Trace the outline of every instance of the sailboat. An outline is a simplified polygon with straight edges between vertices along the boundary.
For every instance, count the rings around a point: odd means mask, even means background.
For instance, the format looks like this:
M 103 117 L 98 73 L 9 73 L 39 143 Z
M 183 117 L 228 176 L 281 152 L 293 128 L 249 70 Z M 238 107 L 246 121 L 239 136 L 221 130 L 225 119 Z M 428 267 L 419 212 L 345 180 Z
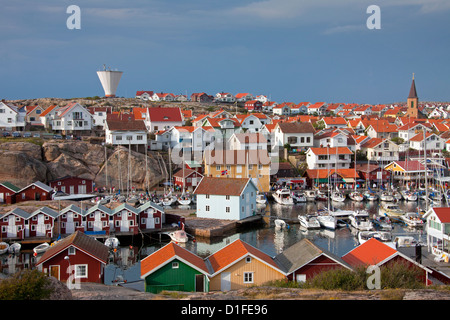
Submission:
M 337 185 L 336 187 L 336 191 L 333 191 L 331 194 L 331 200 L 334 201 L 340 202 L 344 202 L 346 197 L 344 193 L 338 189 Z
M 355 152 L 355 157 L 354 164 L 355 174 L 354 189 L 353 191 L 349 193 L 349 197 L 351 200 L 359 202 L 364 200 L 363 194 L 355 189 L 357 189 L 356 176 L 357 178 L 356 163 L 356 150 Z
M 185 171 L 185 170 L 184 151 L 183 149 L 183 168 L 182 166 L 183 174 L 183 192 L 182 194 L 177 200 L 180 205 L 188 205 L 191 203 L 191 199 L 189 195 L 185 193 L 185 180 L 186 178 L 184 173 Z

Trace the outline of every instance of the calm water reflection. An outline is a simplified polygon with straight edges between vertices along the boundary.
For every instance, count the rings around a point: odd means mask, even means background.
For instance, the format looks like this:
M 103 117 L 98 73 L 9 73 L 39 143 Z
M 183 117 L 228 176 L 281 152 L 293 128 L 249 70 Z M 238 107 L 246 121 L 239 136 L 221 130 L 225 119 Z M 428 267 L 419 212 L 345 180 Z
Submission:
M 195 242 L 190 241 L 183 246 L 200 256 L 206 257 L 237 239 L 241 239 L 273 257 L 300 240 L 306 237 L 320 247 L 327 250 L 340 257 L 344 255 L 357 246 L 357 231 L 350 227 L 342 228 L 332 231 L 323 229 L 317 230 L 305 230 L 297 223 L 290 223 L 289 230 L 274 230 L 274 218 L 282 218 L 289 222 L 298 221 L 297 216 L 301 214 L 311 213 L 328 206 L 326 202 L 310 202 L 286 206 L 271 202 L 265 209 L 265 225 L 260 227 L 245 231 L 219 239 L 208 241 L 199 239 Z M 139 276 L 140 272 L 139 261 L 160 248 L 167 243 L 151 243 L 140 248 L 124 247 L 120 249 L 120 259 L 116 259 L 116 264 L 107 265 L 107 272 L 105 282 L 109 283 L 120 275 L 129 282 L 140 280 Z M 370 215 L 377 215 L 379 202 L 355 202 L 348 199 L 342 203 L 333 203 L 334 207 L 338 209 L 367 210 Z M 422 229 L 412 229 L 396 223 L 392 232 L 393 236 L 400 235 L 411 235 L 422 242 L 426 242 L 426 236 Z M 425 208 L 424 201 L 413 202 L 398 201 L 399 207 L 407 212 Z

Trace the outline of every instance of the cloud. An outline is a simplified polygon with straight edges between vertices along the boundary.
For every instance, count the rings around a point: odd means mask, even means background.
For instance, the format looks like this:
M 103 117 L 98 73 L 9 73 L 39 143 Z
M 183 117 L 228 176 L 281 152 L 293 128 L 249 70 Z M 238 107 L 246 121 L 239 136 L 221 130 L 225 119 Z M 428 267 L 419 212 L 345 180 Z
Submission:
M 362 24 L 357 24 L 359 25 L 349 25 L 332 27 L 327 29 L 322 34 L 329 35 L 340 33 L 346 33 L 358 31 L 362 31 L 367 30 L 367 29 L 366 25 Z

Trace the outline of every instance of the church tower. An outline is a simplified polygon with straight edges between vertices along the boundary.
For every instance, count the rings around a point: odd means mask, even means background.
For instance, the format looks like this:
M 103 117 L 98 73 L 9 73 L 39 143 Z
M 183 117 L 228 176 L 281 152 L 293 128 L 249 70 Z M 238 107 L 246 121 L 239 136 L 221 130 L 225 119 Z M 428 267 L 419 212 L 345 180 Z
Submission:
M 418 102 L 419 102 L 416 90 L 415 82 L 414 77 L 414 72 L 413 75 L 412 82 L 408 98 L 407 99 L 407 116 L 410 117 L 417 118 L 419 117 Z

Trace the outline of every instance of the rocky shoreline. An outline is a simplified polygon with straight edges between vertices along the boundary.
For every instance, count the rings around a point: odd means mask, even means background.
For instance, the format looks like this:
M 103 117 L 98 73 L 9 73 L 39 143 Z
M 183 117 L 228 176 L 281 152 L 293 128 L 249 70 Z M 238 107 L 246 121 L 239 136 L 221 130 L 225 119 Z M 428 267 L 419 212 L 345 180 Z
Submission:
M 72 300 L 352 300 L 446 300 L 450 300 L 450 290 L 446 289 L 422 289 L 416 290 L 394 289 L 358 291 L 353 292 L 320 290 L 284 288 L 261 286 L 223 292 L 196 293 L 184 292 L 168 292 L 161 294 L 154 294 L 142 292 L 120 286 L 111 286 L 100 284 L 88 283 L 90 284 L 81 284 L 81 289 L 71 291 Z

